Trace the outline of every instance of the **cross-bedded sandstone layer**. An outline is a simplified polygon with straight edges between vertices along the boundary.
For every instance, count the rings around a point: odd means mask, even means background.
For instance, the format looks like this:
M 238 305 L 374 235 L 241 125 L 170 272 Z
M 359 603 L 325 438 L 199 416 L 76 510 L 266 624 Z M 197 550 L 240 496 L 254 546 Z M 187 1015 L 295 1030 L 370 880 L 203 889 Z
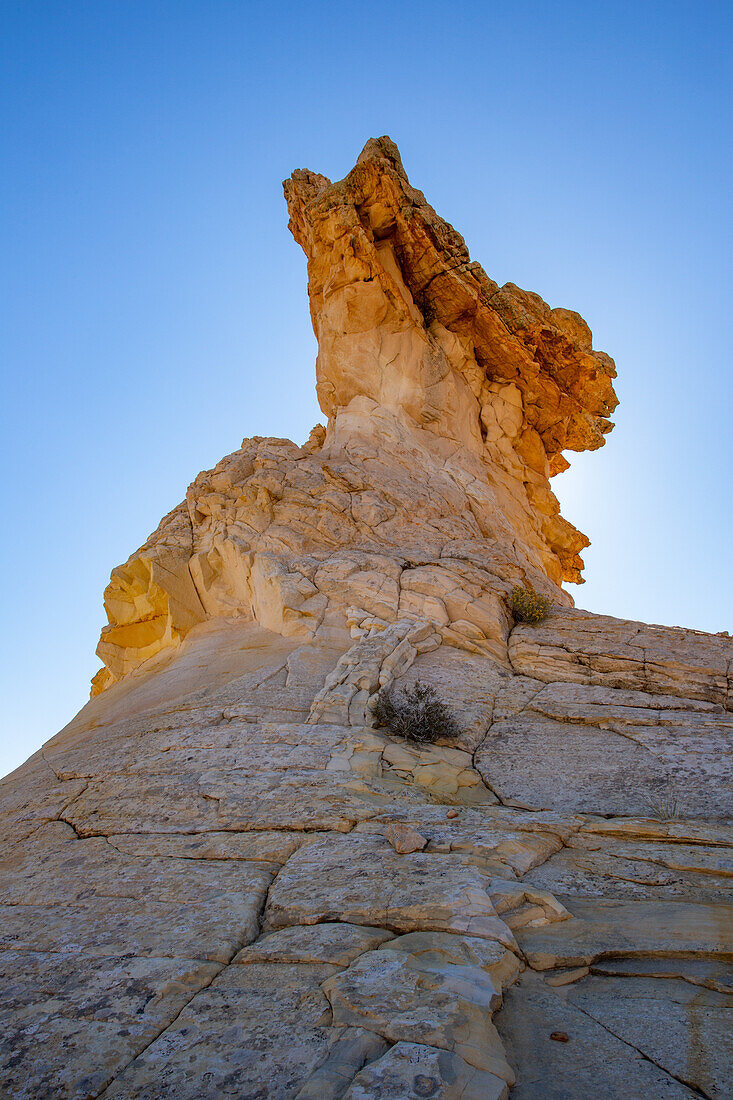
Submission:
M 469 258 L 462 240 L 409 185 L 392 142 L 371 141 L 341 184 L 301 171 L 285 184 L 293 232 L 307 253 L 321 405 L 329 421 L 304 445 L 256 438 L 200 476 L 142 549 L 112 573 L 94 697 L 73 721 L 0 786 L 0 1095 L 19 1100 L 216 1100 L 231 1096 L 268 1100 L 521 1100 L 730 1096 L 733 981 L 731 742 L 733 735 L 733 640 L 574 610 L 559 582 L 577 575 L 583 538 L 560 517 L 547 477 L 563 468 L 562 450 L 601 445 L 613 404 L 612 362 L 593 350 L 581 318 L 510 286 L 498 289 Z M 429 745 L 403 739 L 376 725 L 374 703 L 381 688 L 430 683 L 455 716 L 458 736 Z M 551 601 L 550 617 L 536 626 L 514 624 L 509 595 L 514 585 L 532 586 Z

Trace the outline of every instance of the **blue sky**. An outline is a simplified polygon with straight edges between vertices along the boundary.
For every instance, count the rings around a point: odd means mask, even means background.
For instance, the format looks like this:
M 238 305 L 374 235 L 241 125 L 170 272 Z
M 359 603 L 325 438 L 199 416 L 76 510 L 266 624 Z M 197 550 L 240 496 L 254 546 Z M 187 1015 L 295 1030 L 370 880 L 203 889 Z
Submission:
M 602 452 L 571 457 L 573 469 L 553 482 L 567 517 L 590 536 L 584 588 L 570 587 L 579 605 L 598 612 L 733 633 L 730 479 L 733 468 L 731 352 L 731 5 L 727 3 L 499 3 L 487 2 L 255 3 L 220 0 L 46 2 L 0 2 L 2 291 L 3 605 L 1 774 L 7 772 L 70 719 L 87 698 L 108 573 L 145 539 L 198 473 L 255 433 L 304 440 L 320 416 L 314 396 L 315 343 L 307 310 L 305 260 L 288 233 L 280 181 L 298 166 L 342 178 L 368 137 L 388 133 L 398 142 L 410 178 L 466 238 L 472 254 L 498 282 L 511 281 L 582 314 L 619 367 L 617 427 Z

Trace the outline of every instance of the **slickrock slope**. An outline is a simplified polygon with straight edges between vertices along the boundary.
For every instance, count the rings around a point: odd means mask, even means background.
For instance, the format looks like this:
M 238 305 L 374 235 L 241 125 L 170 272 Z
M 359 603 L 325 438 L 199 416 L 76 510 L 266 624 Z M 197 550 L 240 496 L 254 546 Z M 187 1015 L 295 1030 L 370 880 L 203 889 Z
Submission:
M 369 141 L 352 172 L 340 183 L 300 170 L 285 183 L 292 232 L 307 255 L 320 405 L 327 420 L 302 447 L 280 439 L 255 438 L 197 479 L 145 545 L 112 573 L 91 701 L 69 725 L 0 786 L 0 1003 L 0 1095 L 15 1098 L 384 1100 L 534 1098 L 730 1097 L 733 972 L 731 737 L 733 730 L 733 640 L 576 611 L 561 583 L 580 579 L 585 538 L 562 517 L 548 480 L 568 467 L 563 451 L 599 448 L 612 424 L 614 367 L 578 315 L 487 277 L 456 233 L 409 183 L 393 142 Z M 381 687 L 429 682 L 454 712 L 460 732 L 449 744 L 416 745 L 375 725 L 374 702 Z M 509 602 L 515 584 L 548 597 L 553 611 L 540 625 L 515 625 Z

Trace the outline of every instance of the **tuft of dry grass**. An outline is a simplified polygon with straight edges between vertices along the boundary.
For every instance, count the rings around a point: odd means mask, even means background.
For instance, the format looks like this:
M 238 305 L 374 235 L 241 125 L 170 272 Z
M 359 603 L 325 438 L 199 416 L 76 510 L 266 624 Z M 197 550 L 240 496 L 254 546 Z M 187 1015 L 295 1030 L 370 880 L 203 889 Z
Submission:
M 663 788 L 654 792 L 648 792 L 643 800 L 644 816 L 661 821 L 668 821 L 680 819 L 680 814 L 677 795 L 671 788 Z

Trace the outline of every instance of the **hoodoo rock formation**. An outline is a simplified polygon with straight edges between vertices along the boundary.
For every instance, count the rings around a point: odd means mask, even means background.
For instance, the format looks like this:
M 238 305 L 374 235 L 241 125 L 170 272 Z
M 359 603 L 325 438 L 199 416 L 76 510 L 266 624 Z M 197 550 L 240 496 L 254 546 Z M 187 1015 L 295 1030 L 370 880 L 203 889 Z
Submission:
M 733 960 L 731 737 L 733 730 L 733 639 L 576 611 L 562 583 L 580 580 L 586 538 L 562 517 L 549 480 L 567 468 L 566 452 L 602 447 L 615 405 L 614 366 L 579 315 L 484 274 L 459 236 L 409 183 L 395 145 L 385 137 L 370 141 L 343 182 L 297 170 L 285 184 L 291 231 L 307 256 L 311 313 L 318 342 L 317 393 L 325 419 L 305 444 L 256 437 L 196 479 L 145 545 L 112 573 L 91 701 L 67 727 L 0 785 L 0 1003 L 0 1097 L 25 1098 L 348 1100 L 608 1098 L 731 1097 Z M 428 743 L 397 736 L 378 722 L 380 691 L 428 683 L 456 720 L 456 735 Z M 545 598 L 551 613 L 536 625 L 515 622 L 511 595 L 517 587 Z

